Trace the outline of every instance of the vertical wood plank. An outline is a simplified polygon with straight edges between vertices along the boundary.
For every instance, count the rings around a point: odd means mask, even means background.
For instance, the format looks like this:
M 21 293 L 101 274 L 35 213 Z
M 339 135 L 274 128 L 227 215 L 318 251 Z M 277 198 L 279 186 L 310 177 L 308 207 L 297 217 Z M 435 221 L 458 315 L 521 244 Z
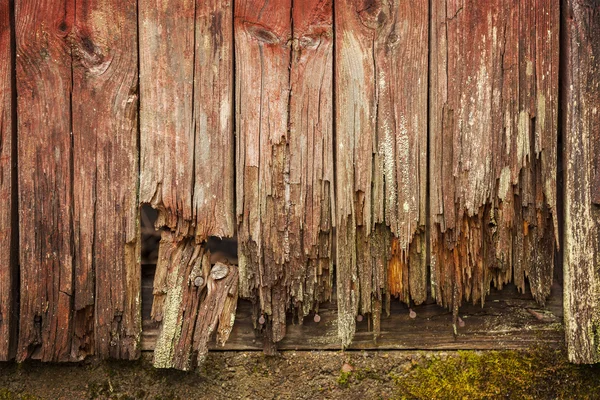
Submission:
M 0 210 L 0 361 L 6 361 L 14 357 L 17 329 L 17 293 L 18 279 L 17 263 L 14 257 L 16 253 L 15 249 L 18 245 L 15 240 L 15 232 L 17 228 L 13 223 L 14 219 L 13 214 L 17 212 L 14 193 L 16 189 L 13 178 L 15 159 L 13 151 L 14 143 L 15 114 L 14 93 L 16 89 L 13 85 L 13 54 L 11 18 L 13 3 L 9 1 L 2 1 L 0 5 L 0 198 L 3 204 Z
M 71 166 L 71 101 L 72 81 L 71 50 L 67 38 L 74 24 L 74 1 L 42 1 L 24 0 L 16 2 L 17 75 L 18 107 L 19 206 L 21 284 L 19 341 L 17 359 L 22 361 L 30 356 L 46 361 L 71 361 L 73 280 L 74 268 L 72 230 L 73 184 Z
M 501 1 L 484 2 L 435 0 L 432 4 L 431 38 L 430 145 L 431 280 L 432 290 L 438 302 L 452 309 L 456 317 L 461 300 L 482 301 L 492 285 L 499 288 L 513 279 L 521 291 L 525 289 L 525 277 L 528 277 L 532 294 L 542 304 L 549 294 L 552 281 L 555 244 L 558 240 L 556 209 L 556 156 L 559 6 L 555 0 Z
M 564 62 L 562 72 L 562 121 L 565 197 L 564 256 L 564 293 L 565 331 L 570 361 L 578 363 L 600 363 L 600 73 L 600 0 L 564 0 L 563 5 L 563 39 L 562 56 Z
M 75 25 L 71 38 L 73 62 L 72 124 L 73 146 L 73 183 L 74 189 L 73 240 L 75 256 L 74 331 L 73 353 L 80 357 L 93 352 L 101 358 L 135 359 L 140 356 L 141 314 L 141 276 L 139 256 L 140 246 L 137 191 L 138 183 L 138 100 L 137 13 L 136 0 L 104 0 L 91 2 L 77 0 L 76 5 Z
M 200 317 L 206 307 L 217 310 L 226 307 L 235 310 L 228 298 L 237 296 L 237 288 L 231 295 L 219 296 L 207 284 L 207 275 L 201 285 L 192 284 L 202 271 L 197 271 L 206 252 L 205 243 L 209 236 L 233 236 L 235 227 L 234 206 L 233 71 L 233 12 L 231 0 L 196 1 L 165 1 L 154 3 L 146 1 L 140 3 L 141 121 L 141 202 L 149 203 L 158 210 L 157 227 L 164 227 L 155 281 L 155 302 L 154 319 L 161 322 L 161 331 L 155 352 L 154 365 L 163 368 L 189 369 L 194 357 L 202 357 L 208 338 L 198 333 L 215 328 L 215 319 Z M 226 323 L 231 324 L 231 315 Z
M 21 255 L 21 315 L 18 359 L 39 358 L 44 361 L 79 360 L 93 352 L 104 358 L 137 358 L 140 353 L 141 317 L 138 214 L 137 207 L 137 38 L 135 1 L 117 2 L 108 0 L 91 4 L 85 1 L 47 2 L 18 2 L 16 11 L 17 27 L 17 78 L 20 108 L 24 110 L 19 116 L 20 201 Z
M 236 130 L 237 134 L 236 179 L 240 281 L 240 296 L 250 298 L 255 298 L 261 311 L 269 318 L 267 325 L 272 327 L 273 342 L 278 342 L 285 334 L 285 313 L 288 296 L 285 283 L 289 280 L 286 264 L 290 258 L 290 244 L 288 218 L 290 210 L 290 164 L 288 123 L 289 119 L 290 75 L 292 26 L 290 0 L 242 0 L 235 3 L 234 35 L 235 44 Z
M 289 242 L 290 250 L 288 270 L 290 282 L 288 291 L 299 318 L 306 316 L 310 311 L 318 309 L 318 303 L 331 299 L 333 275 L 333 257 L 332 253 L 334 217 L 333 112 L 333 13 L 331 0 L 303 0 L 294 2 L 292 8 L 293 39 L 290 76 L 289 123 Z
M 336 35 L 336 114 L 336 155 L 337 269 L 339 334 L 345 347 L 350 341 L 355 329 L 355 318 L 358 313 L 373 313 L 373 320 L 378 321 L 383 292 L 390 293 L 407 301 L 423 302 L 427 294 L 425 223 L 426 219 L 427 145 L 427 112 L 428 2 L 395 1 L 391 3 L 343 0 L 336 3 L 335 15 Z

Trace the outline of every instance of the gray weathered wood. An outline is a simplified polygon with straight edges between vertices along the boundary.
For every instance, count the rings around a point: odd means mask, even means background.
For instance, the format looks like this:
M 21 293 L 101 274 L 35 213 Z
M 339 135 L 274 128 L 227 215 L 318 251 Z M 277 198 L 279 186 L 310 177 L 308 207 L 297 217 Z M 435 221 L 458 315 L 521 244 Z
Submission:
M 569 359 L 578 363 L 600 363 L 600 66 L 600 0 L 564 0 L 563 7 L 564 44 L 562 56 L 564 60 L 562 74 L 562 121 L 565 205 L 564 240 L 564 293 L 565 327 Z

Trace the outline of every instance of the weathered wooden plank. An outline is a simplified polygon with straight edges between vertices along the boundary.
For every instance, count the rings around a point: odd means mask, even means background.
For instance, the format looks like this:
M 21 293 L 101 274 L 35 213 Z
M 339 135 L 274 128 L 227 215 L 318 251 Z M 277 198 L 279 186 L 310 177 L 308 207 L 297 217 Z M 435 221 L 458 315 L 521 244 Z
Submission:
M 13 2 L 3 0 L 0 4 L 0 198 L 3 204 L 0 210 L 0 361 L 5 361 L 13 358 L 16 347 L 17 319 L 18 311 L 17 307 L 18 279 L 18 263 L 16 259 L 18 246 L 16 234 L 17 230 L 15 219 L 17 209 L 16 200 L 15 161 L 16 163 L 15 140 L 16 125 L 15 92 L 13 70 L 14 57 L 12 40 L 14 34 L 11 22 Z
M 291 52 L 289 114 L 289 200 L 288 234 L 290 250 L 288 269 L 289 281 L 289 291 L 292 303 L 296 307 L 299 319 L 318 308 L 318 303 L 331 299 L 333 279 L 333 258 L 332 251 L 334 218 L 333 111 L 333 28 L 332 0 L 304 0 L 294 2 L 292 9 L 293 38 Z
M 447 350 L 466 349 L 479 350 L 524 349 L 540 346 L 560 348 L 564 345 L 564 332 L 562 322 L 562 288 L 556 284 L 552 288 L 552 293 L 544 307 L 539 306 L 530 294 L 519 293 L 514 285 L 510 284 L 501 291 L 492 290 L 484 307 L 465 303 L 459 314 L 463 323 L 454 336 L 452 313 L 429 299 L 423 304 L 411 308 L 397 301 L 392 302 L 390 316 L 382 316 L 379 337 L 374 341 L 373 328 L 366 317 L 356 324 L 356 335 L 347 349 L 362 350 L 392 349 L 405 350 Z M 291 317 L 288 318 L 287 335 L 277 344 L 278 350 L 339 350 L 337 306 L 335 300 L 321 305 L 318 323 L 312 314 L 306 317 L 301 324 L 293 323 Z M 242 351 L 263 349 L 261 338 L 257 337 L 254 328 L 255 320 L 250 302 L 241 300 L 231 335 L 223 348 L 213 341 L 209 342 L 210 349 L 219 350 Z M 143 350 L 154 350 L 158 331 L 151 321 L 145 321 L 142 342 Z M 151 301 L 152 295 L 149 289 L 143 298 Z
M 436 299 L 441 304 L 453 309 L 456 318 L 462 300 L 483 301 L 492 283 L 499 288 L 513 279 L 520 290 L 525 290 L 525 277 L 529 278 L 533 295 L 541 304 L 547 299 L 552 281 L 555 243 L 558 235 L 556 209 L 556 156 L 559 6 L 556 0 L 506 1 L 481 2 L 436 0 L 432 2 L 431 40 L 430 145 L 431 286 Z
M 292 38 L 291 1 L 273 1 L 252 0 L 236 2 L 234 22 L 235 48 L 236 126 L 237 137 L 236 152 L 236 180 L 240 281 L 240 296 L 257 300 L 259 309 L 268 317 L 267 326 L 272 327 L 273 340 L 277 343 L 285 334 L 285 314 L 289 297 L 287 286 L 290 278 L 287 264 L 290 259 L 290 244 L 288 216 L 290 212 L 290 169 L 289 131 L 290 71 L 291 57 L 290 42 Z
M 562 97 L 561 101 L 565 200 L 564 246 L 564 293 L 565 327 L 569 358 L 573 363 L 600 363 L 600 128 L 600 0 L 568 0 L 563 2 L 563 16 L 564 38 L 562 50 L 564 61 L 562 72 Z
M 195 0 L 162 0 L 157 2 L 142 1 L 139 5 L 140 91 L 140 202 L 150 204 L 159 211 L 156 225 L 169 227 L 181 236 L 194 234 L 192 209 L 194 189 L 195 124 L 193 120 L 195 32 Z
M 213 285 L 205 274 L 197 285 L 201 270 L 210 270 L 209 254 L 206 250 L 206 240 L 211 236 L 234 236 L 234 226 L 233 53 L 232 21 L 233 13 L 231 2 L 224 0 L 175 2 L 166 0 L 158 4 L 142 3 L 140 7 L 141 105 L 141 202 L 149 203 L 158 210 L 157 227 L 168 228 L 162 235 L 155 285 L 156 304 L 153 317 L 161 323 L 160 345 L 156 350 L 154 366 L 189 369 L 194 358 L 202 358 L 205 350 L 206 332 L 215 329 L 221 308 L 235 309 L 227 293 L 232 284 L 216 285 L 221 290 L 212 290 Z M 217 314 L 206 315 L 207 306 Z M 230 317 L 225 325 L 233 323 Z M 237 297 L 237 287 L 232 293 Z
M 210 236 L 234 236 L 233 169 L 234 153 L 232 105 L 233 101 L 233 54 L 231 21 L 232 7 L 228 0 L 214 0 L 205 2 L 161 0 L 157 3 L 140 2 L 140 87 L 142 100 L 141 107 L 141 169 L 140 202 L 150 204 L 159 211 L 157 226 L 165 226 L 176 232 L 179 237 L 195 235 L 200 243 Z
M 71 307 L 74 294 L 73 280 L 74 270 L 72 231 L 73 184 L 71 157 L 71 104 L 72 82 L 71 51 L 67 38 L 74 26 L 74 1 L 42 1 L 24 0 L 16 2 L 16 30 L 18 119 L 20 262 L 21 267 L 20 324 L 17 360 L 22 361 L 30 356 L 46 361 L 65 361 L 73 359 L 71 353 L 72 319 Z
M 75 23 L 70 38 L 73 58 L 72 125 L 72 142 L 74 200 L 73 215 L 73 237 L 75 272 L 73 307 L 74 319 L 72 353 L 81 359 L 87 354 L 95 353 L 101 358 L 135 359 L 140 355 L 139 343 L 141 328 L 140 270 L 139 250 L 140 242 L 137 192 L 138 184 L 138 86 L 136 1 L 102 0 L 91 3 L 76 1 Z
M 136 358 L 139 354 L 141 322 L 138 211 L 137 206 L 137 53 L 136 2 L 101 1 L 93 4 L 71 0 L 59 4 L 54 2 L 20 2 L 16 5 L 17 33 L 17 88 L 19 92 L 19 157 L 21 161 L 19 173 L 21 248 L 21 315 L 18 360 L 32 356 L 47 361 L 78 360 L 94 352 L 101 357 Z M 116 28 L 109 24 L 108 20 L 116 22 Z
M 335 21 L 336 31 L 336 115 L 336 149 L 337 277 L 340 335 L 343 345 L 348 345 L 354 332 L 355 318 L 358 313 L 373 313 L 373 319 L 377 320 L 383 293 L 401 297 L 403 301 L 423 302 L 427 294 L 426 242 L 425 237 L 427 165 L 427 116 L 428 2 L 395 1 L 390 3 L 345 0 L 336 3 Z

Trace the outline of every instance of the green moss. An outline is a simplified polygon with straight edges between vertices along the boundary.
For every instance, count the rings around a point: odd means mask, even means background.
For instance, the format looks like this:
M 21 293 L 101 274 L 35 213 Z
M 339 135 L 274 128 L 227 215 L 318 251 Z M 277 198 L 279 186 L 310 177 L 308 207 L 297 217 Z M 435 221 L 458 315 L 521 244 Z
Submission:
M 340 375 L 337 380 L 338 385 L 342 387 L 347 388 L 349 385 L 350 380 L 351 372 L 348 372 L 340 371 Z
M 434 399 L 476 399 L 517 398 L 522 399 L 569 398 L 588 399 L 597 397 L 600 392 L 600 365 L 592 366 L 578 366 L 569 363 L 564 352 L 552 351 L 519 352 L 515 351 L 495 351 L 480 353 L 469 351 L 464 351 L 443 360 L 437 357 L 418 363 L 403 376 L 392 376 L 397 385 L 399 398 Z
M 16 393 L 9 390 L 5 388 L 0 388 L 0 400 L 36 400 L 39 398 L 38 397 L 25 393 Z

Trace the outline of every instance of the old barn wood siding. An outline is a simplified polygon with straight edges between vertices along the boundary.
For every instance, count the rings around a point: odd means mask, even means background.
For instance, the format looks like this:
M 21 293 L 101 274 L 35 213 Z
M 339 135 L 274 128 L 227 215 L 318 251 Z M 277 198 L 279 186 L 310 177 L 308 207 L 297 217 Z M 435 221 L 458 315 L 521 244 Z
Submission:
M 18 289 L 18 272 L 14 269 L 18 266 L 15 258 L 17 245 L 14 234 L 18 228 L 13 224 L 16 207 L 15 201 L 16 188 L 13 176 L 16 155 L 13 150 L 15 144 L 13 135 L 16 122 L 15 104 L 13 102 L 13 47 L 12 43 L 13 31 L 11 25 L 11 3 L 3 0 L 0 4 L 0 199 L 2 203 L 0 210 L 0 361 L 6 361 L 14 356 L 17 322 L 17 298 L 16 293 Z
M 237 172 L 237 191 L 238 237 L 240 245 L 240 296 L 256 300 L 259 312 L 265 314 L 266 336 L 276 343 L 285 336 L 287 310 L 294 309 L 300 320 L 323 301 L 331 298 L 333 263 L 332 253 L 333 217 L 333 138 L 332 97 L 333 59 L 332 2 L 328 0 L 308 0 L 294 3 L 282 1 L 239 1 L 235 7 Z
M 20 1 L 16 3 L 17 79 L 19 118 L 19 169 L 21 296 L 19 347 L 17 359 L 32 357 L 47 361 L 77 360 L 95 352 L 102 357 L 135 358 L 141 353 L 138 346 L 141 332 L 139 250 L 137 206 L 137 70 L 136 3 L 107 0 L 90 5 L 70 1 L 56 2 Z
M 528 276 L 533 296 L 542 304 L 550 293 L 553 271 L 555 245 L 558 239 L 556 207 L 556 173 L 559 4 L 557 0 L 499 1 L 484 2 L 433 0 L 432 4 L 431 43 L 430 144 L 431 287 L 437 301 L 457 312 L 463 299 L 482 303 L 492 284 L 499 289 L 512 279 L 522 291 Z
M 133 19 L 137 9 L 135 0 L 101 0 L 90 3 L 76 1 L 74 24 L 70 38 L 73 63 L 72 68 L 72 155 L 74 208 L 73 213 L 73 235 L 75 271 L 73 309 L 74 313 L 73 350 L 82 356 L 93 351 L 101 358 L 135 359 L 140 355 L 141 305 L 140 239 L 138 209 L 138 107 L 137 22 Z
M 71 108 L 72 84 L 72 58 L 68 37 L 74 25 L 74 3 L 70 1 L 25 1 L 16 2 L 17 80 L 18 99 L 19 199 L 21 286 L 19 345 L 17 359 L 23 360 L 31 356 L 46 361 L 66 361 L 74 359 L 71 352 L 73 329 L 72 301 L 75 291 L 73 279 L 75 266 L 72 233 L 73 224 Z
M 234 209 L 233 72 L 232 7 L 229 1 L 217 0 L 204 2 L 164 0 L 157 3 L 140 2 L 141 122 L 141 175 L 140 202 L 152 204 L 158 211 L 157 227 L 163 227 L 155 284 L 155 299 L 153 318 L 161 323 L 161 334 L 155 354 L 154 364 L 158 367 L 190 368 L 193 357 L 202 356 L 206 349 L 204 333 L 213 329 L 214 320 L 206 317 L 203 310 L 226 307 L 228 293 L 237 298 L 237 286 L 213 284 L 208 275 L 210 268 L 205 243 L 209 236 L 230 237 L 234 234 Z M 232 321 L 229 316 L 220 328 L 225 332 Z M 226 281 L 238 274 L 232 267 Z
M 583 363 L 600 362 L 600 63 L 600 0 L 569 0 L 563 2 L 563 24 L 564 28 L 562 84 L 562 130 L 564 150 L 565 219 L 564 232 L 564 299 L 566 339 L 569 351 L 569 359 L 574 362 Z
M 427 165 L 427 117 L 428 1 L 399 1 L 377 4 L 342 0 L 336 2 L 335 15 L 336 37 L 336 115 L 336 150 L 337 273 L 339 333 L 344 347 L 350 343 L 354 331 L 355 319 L 359 313 L 372 313 L 375 328 L 380 317 L 384 293 L 400 297 L 404 302 L 423 302 L 427 295 L 426 241 L 425 237 Z

